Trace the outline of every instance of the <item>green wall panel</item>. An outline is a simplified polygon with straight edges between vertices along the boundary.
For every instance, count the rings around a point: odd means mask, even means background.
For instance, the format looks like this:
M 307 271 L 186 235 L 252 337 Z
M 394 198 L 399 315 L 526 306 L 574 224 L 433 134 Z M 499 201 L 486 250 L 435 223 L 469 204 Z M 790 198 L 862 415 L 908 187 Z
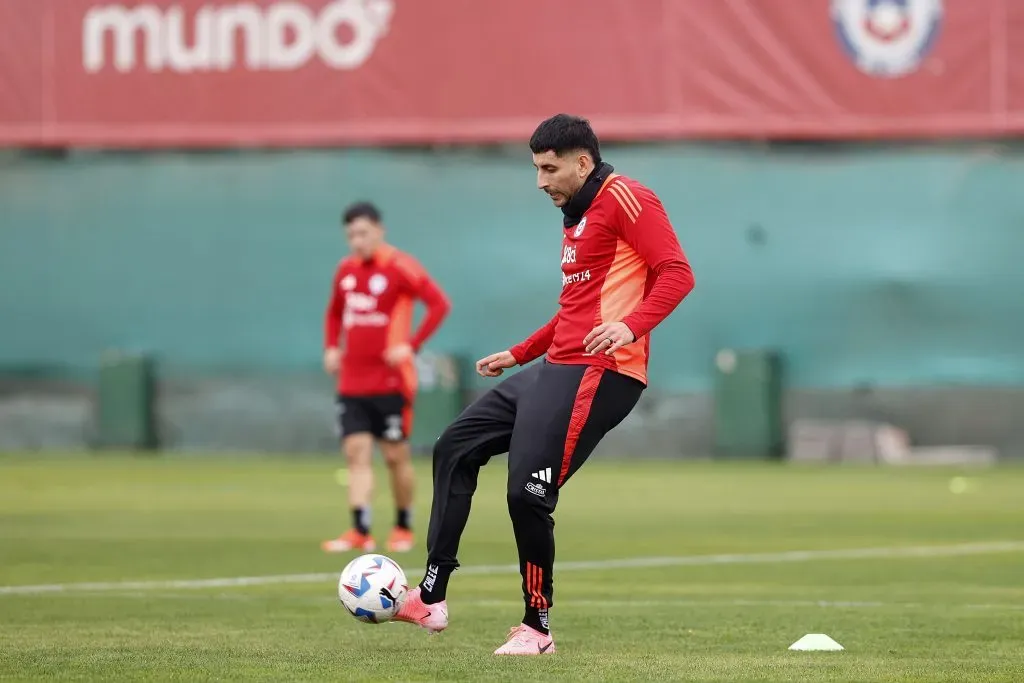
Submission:
M 319 362 L 321 317 L 332 270 L 344 247 L 338 225 L 339 210 L 350 200 L 366 197 L 381 203 L 393 242 L 417 255 L 450 293 L 455 310 L 431 348 L 474 357 L 515 343 L 552 315 L 559 289 L 559 214 L 535 187 L 528 152 L 524 150 L 254 152 L 198 154 L 75 154 L 66 159 L 13 158 L 0 163 L 0 366 L 57 366 L 73 373 L 92 373 L 105 347 L 150 350 L 169 371 L 253 370 L 284 373 L 314 369 Z M 788 382 L 809 387 L 954 383 L 1024 384 L 1024 153 L 1017 149 L 882 149 L 768 152 L 745 146 L 663 145 L 607 148 L 607 159 L 661 193 L 695 269 L 697 289 L 676 315 L 654 334 L 652 369 L 659 389 L 708 390 L 713 384 L 712 361 L 717 348 L 778 348 L 785 356 Z

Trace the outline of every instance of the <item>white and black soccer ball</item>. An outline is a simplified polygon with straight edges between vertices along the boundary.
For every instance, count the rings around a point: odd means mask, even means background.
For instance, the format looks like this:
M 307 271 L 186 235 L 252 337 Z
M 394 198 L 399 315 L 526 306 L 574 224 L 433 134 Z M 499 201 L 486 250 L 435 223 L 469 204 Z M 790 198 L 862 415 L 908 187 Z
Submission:
M 391 620 L 399 611 L 404 603 L 408 592 L 408 584 L 405 574 L 398 564 L 386 556 L 375 554 L 366 554 L 353 559 L 340 574 L 338 585 L 338 595 L 341 603 L 357 620 L 368 623 L 384 623 Z

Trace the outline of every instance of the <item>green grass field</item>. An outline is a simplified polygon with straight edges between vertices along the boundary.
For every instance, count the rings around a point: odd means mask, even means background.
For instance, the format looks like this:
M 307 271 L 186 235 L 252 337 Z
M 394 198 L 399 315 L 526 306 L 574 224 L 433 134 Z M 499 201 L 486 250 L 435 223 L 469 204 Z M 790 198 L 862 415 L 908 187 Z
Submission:
M 491 653 L 521 616 L 518 576 L 507 567 L 517 561 L 504 502 L 504 459 L 486 467 L 463 544 L 463 570 L 454 575 L 449 593 L 452 627 L 435 638 L 405 624 L 363 625 L 339 608 L 333 578 L 351 556 L 324 556 L 317 543 L 345 528 L 344 490 L 334 479 L 339 461 L 327 458 L 40 457 L 2 456 L 0 471 L 0 680 L 357 680 L 1024 681 L 1024 469 L 1010 467 L 971 473 L 966 492 L 950 493 L 951 471 L 626 461 L 589 463 L 564 491 L 557 515 L 558 562 L 552 624 L 560 652 L 548 657 L 497 659 Z M 827 633 L 845 646 L 844 652 L 790 652 L 788 646 L 806 633 Z M 284 577 L 255 585 L 195 585 L 195 578 Z M 414 583 L 422 576 L 423 545 L 398 559 Z M 378 535 L 384 534 L 393 514 L 381 485 L 375 509 Z M 423 461 L 418 524 L 425 527 L 429 488 Z M 59 585 L 63 588 L 13 592 L 9 586 Z M 632 569 L 613 561 L 663 558 Z

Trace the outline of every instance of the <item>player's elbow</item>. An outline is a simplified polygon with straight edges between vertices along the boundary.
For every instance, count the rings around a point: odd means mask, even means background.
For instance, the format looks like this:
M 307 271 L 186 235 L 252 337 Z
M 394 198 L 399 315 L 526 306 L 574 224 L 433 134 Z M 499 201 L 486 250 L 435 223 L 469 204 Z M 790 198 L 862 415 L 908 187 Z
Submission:
M 451 302 L 446 292 L 439 285 L 433 284 L 420 295 L 429 309 L 440 314 L 445 315 L 451 310 Z
M 688 263 L 684 263 L 685 268 L 682 275 L 681 292 L 681 299 L 689 295 L 693 290 L 695 286 L 695 280 L 693 272 Z
M 434 309 L 439 320 L 445 319 L 451 311 L 452 307 L 451 300 L 443 293 L 441 293 L 434 304 Z
M 684 258 L 667 264 L 662 274 L 669 281 L 675 285 L 675 293 L 677 297 L 677 303 L 683 300 L 693 289 L 695 285 L 695 279 L 691 268 L 688 262 Z

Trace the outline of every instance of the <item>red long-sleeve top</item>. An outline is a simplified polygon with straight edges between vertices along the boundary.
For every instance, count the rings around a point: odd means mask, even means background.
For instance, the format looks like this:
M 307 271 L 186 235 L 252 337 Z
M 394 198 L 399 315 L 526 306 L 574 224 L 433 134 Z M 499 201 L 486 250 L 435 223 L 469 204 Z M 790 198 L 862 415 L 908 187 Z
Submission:
M 335 273 L 324 324 L 324 348 L 340 347 L 343 352 L 338 382 L 338 392 L 347 395 L 374 395 L 399 393 L 412 398 L 418 385 L 413 360 L 396 367 L 389 366 L 384 359 L 385 349 L 406 342 L 417 352 L 443 322 L 451 307 L 446 295 L 415 258 L 386 244 L 369 260 L 350 257 L 341 261 Z M 426 305 L 426 314 L 414 334 L 411 329 L 414 307 L 417 298 Z
M 548 361 L 554 363 L 596 365 L 633 377 L 646 384 L 651 331 L 673 311 L 695 285 L 692 271 L 662 204 L 651 190 L 630 178 L 613 174 L 607 179 L 578 224 L 564 228 L 561 265 L 562 287 L 557 315 L 524 341 L 510 349 L 519 364 L 525 364 L 546 353 Z M 599 323 L 622 321 L 633 333 L 636 340 L 611 354 L 585 354 L 583 339 Z

